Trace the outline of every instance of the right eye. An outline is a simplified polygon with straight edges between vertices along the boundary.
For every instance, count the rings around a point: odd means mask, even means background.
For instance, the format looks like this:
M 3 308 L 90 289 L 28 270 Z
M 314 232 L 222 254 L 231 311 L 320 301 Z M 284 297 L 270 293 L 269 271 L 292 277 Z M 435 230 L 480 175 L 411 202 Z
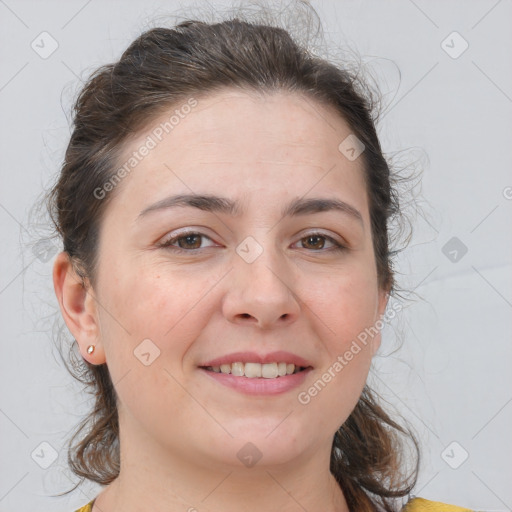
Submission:
M 214 245 L 213 241 L 208 237 L 202 233 L 189 231 L 191 232 L 181 233 L 170 238 L 162 242 L 159 246 L 165 248 L 179 252 L 190 252 L 207 247 L 215 246 Z M 213 243 L 206 246 L 202 245 L 203 240 L 208 240 Z

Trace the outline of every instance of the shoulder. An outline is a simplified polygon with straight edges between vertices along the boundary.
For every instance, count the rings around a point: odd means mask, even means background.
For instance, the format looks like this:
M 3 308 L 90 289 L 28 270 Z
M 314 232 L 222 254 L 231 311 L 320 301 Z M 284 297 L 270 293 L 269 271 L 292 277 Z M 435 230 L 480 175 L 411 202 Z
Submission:
M 473 512 L 471 509 L 428 500 L 421 498 L 414 498 L 408 502 L 402 510 L 402 512 Z M 90 502 L 74 512 L 92 512 L 92 506 L 95 500 Z
M 414 498 L 408 502 L 402 510 L 402 512 L 473 512 L 471 509 L 428 500 L 421 498 Z M 74 512 L 92 512 L 92 506 L 95 500 L 92 500 L 91 502 L 77 510 Z
M 75 511 L 76 512 L 92 512 L 92 506 L 95 500 L 92 500 L 91 502 Z
M 439 502 L 432 501 L 421 498 L 414 498 L 408 502 L 402 510 L 404 512 L 472 512 L 472 509 L 447 504 Z

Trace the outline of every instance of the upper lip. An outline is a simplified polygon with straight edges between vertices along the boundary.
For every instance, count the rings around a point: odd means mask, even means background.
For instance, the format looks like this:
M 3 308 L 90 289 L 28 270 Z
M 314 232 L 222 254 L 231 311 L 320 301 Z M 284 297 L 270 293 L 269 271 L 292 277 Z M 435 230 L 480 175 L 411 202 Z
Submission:
M 299 356 L 286 351 L 276 351 L 265 354 L 258 354 L 254 352 L 236 352 L 215 358 L 199 365 L 203 367 L 210 366 L 219 366 L 223 364 L 229 364 L 237 362 L 241 362 L 245 363 L 250 362 L 263 364 L 267 363 L 280 362 L 292 363 L 296 366 L 303 367 L 307 367 L 311 366 L 311 363 Z

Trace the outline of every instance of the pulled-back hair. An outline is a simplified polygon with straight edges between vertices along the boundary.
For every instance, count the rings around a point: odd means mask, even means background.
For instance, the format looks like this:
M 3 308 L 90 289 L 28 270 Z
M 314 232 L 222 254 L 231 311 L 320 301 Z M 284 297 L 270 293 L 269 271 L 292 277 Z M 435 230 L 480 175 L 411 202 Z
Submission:
M 375 127 L 376 117 L 373 100 L 360 77 L 341 66 L 319 57 L 280 27 L 250 22 L 235 17 L 216 23 L 188 20 L 171 28 L 154 28 L 143 33 L 124 52 L 118 62 L 103 66 L 93 73 L 78 96 L 73 113 L 73 130 L 58 181 L 48 196 L 49 211 L 64 247 L 80 277 L 93 284 L 96 277 L 99 229 L 106 207 L 115 195 L 115 189 L 99 201 L 94 191 L 110 180 L 120 165 L 119 156 L 129 137 L 138 133 L 166 110 L 202 95 L 228 88 L 267 94 L 280 91 L 299 94 L 338 113 L 365 147 L 361 155 L 369 204 L 373 245 L 380 287 L 393 293 L 395 289 L 390 251 L 389 221 L 400 213 L 397 191 L 393 188 L 390 169 L 381 149 Z M 333 438 L 330 469 L 340 486 L 350 509 L 360 511 L 382 509 L 388 511 L 396 510 L 395 499 L 406 496 L 416 483 L 419 459 L 417 442 L 410 430 L 394 422 L 377 402 L 375 393 L 366 385 L 355 408 Z M 115 390 L 106 364 L 96 365 L 80 360 L 76 377 L 95 394 L 95 406 L 69 441 L 68 463 L 77 476 L 106 486 L 120 474 L 119 429 Z M 416 450 L 412 470 L 404 471 L 402 442 L 409 438 Z

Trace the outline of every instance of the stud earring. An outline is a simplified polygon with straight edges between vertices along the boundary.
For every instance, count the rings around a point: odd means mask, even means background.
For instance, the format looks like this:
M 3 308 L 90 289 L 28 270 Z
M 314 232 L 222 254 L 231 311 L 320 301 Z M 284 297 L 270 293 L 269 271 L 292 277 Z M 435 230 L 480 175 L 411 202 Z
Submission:
M 87 353 L 90 354 L 92 354 L 94 352 L 95 348 L 95 346 L 93 345 L 89 345 L 87 349 Z

